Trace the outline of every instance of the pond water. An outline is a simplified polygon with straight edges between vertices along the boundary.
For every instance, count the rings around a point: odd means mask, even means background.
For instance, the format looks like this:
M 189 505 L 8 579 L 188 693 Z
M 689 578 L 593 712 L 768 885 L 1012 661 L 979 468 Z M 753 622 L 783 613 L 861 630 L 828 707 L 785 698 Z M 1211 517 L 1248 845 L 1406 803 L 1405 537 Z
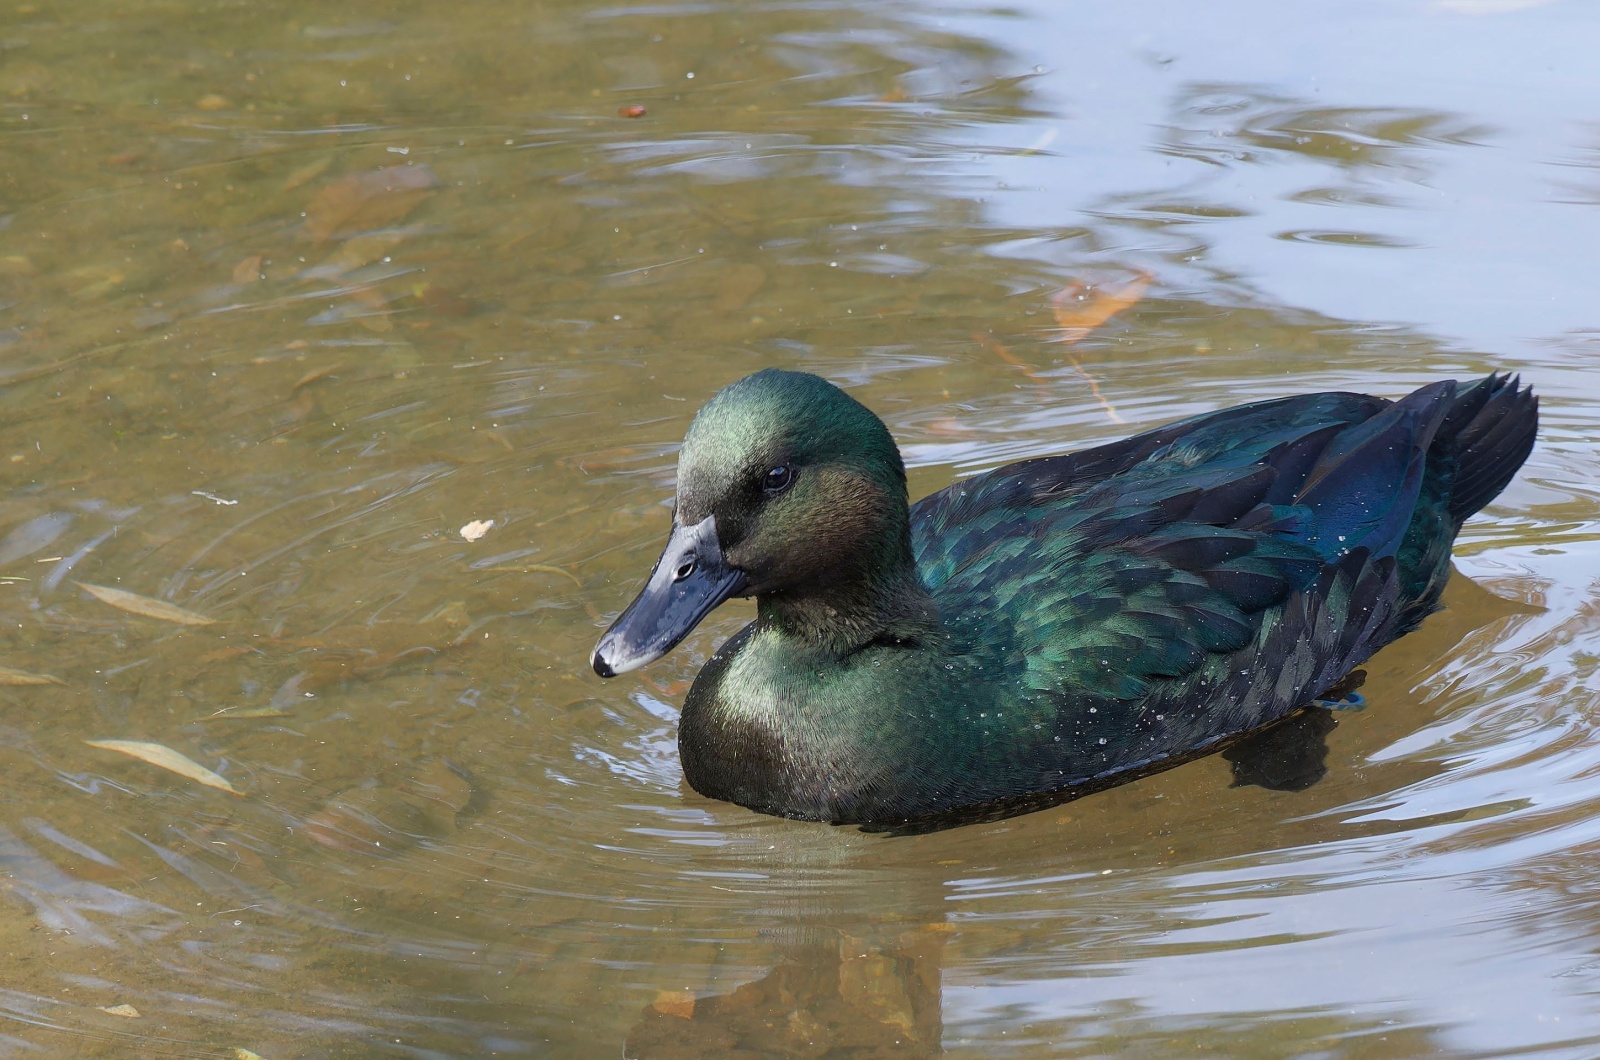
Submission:
M 49 683 L 0 685 L 1 1056 L 788 1056 L 1596 1056 L 1600 1046 L 1600 750 L 1594 683 L 1600 659 L 1600 306 L 1600 9 L 1538 0 L 1069 5 L 1039 0 L 982 8 L 828 2 L 230 4 L 32 0 L 0 11 L 0 665 Z M 974 470 L 1112 439 L 1184 414 L 1301 390 L 1354 389 L 1394 397 L 1430 379 L 1517 370 L 1544 395 L 1541 441 L 1522 475 L 1462 533 L 1446 609 L 1368 665 L 1367 710 L 1334 718 L 1322 779 L 1298 792 L 1259 787 L 1221 755 L 1027 817 L 905 838 L 776 820 L 701 798 L 680 783 L 675 711 L 700 663 L 752 613 L 731 604 L 658 665 L 602 684 L 586 657 L 665 539 L 677 443 L 698 405 L 725 383 L 769 364 L 824 373 L 882 414 L 906 450 L 916 497 Z M 1051 309 L 1062 293 L 1133 291 L 1144 295 L 1067 344 Z M 214 769 L 243 794 L 217 790 L 85 740 L 148 740 Z M 152 616 L 146 598 L 171 602 L 211 624 Z M 141 594 L 114 607 L 80 583 Z

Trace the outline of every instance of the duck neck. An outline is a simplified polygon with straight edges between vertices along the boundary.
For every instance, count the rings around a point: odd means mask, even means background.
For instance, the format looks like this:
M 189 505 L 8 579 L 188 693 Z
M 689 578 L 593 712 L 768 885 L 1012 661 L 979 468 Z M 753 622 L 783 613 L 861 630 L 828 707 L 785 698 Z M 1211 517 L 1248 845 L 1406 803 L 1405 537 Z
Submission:
M 938 609 L 917 575 L 908 529 L 902 531 L 872 554 L 867 562 L 843 565 L 833 570 L 825 583 L 758 595 L 758 624 L 812 648 L 843 657 L 876 640 L 918 640 L 939 626 Z

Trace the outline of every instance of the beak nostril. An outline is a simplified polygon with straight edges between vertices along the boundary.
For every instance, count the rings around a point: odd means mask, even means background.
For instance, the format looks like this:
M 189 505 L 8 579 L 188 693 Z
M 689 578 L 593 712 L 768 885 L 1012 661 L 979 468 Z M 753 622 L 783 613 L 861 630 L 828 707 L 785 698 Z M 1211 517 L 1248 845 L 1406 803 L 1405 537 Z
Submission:
M 730 568 L 721 552 L 713 517 L 708 516 L 699 523 L 687 528 L 674 524 L 673 534 L 639 593 L 602 636 L 591 657 L 591 666 L 601 678 L 634 671 L 672 650 L 715 607 L 743 590 L 748 581 L 742 571 Z

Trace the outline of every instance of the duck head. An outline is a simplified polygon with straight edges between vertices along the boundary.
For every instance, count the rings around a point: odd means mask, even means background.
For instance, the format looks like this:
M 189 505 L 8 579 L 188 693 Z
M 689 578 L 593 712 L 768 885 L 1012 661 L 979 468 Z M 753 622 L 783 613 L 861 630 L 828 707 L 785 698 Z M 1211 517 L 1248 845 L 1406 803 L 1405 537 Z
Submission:
M 898 449 L 884 424 L 869 410 L 827 381 L 813 375 L 769 369 L 735 382 L 716 395 L 696 416 L 681 447 L 672 535 L 642 591 L 601 638 L 591 661 L 602 678 L 637 669 L 667 653 L 721 602 L 735 596 L 757 596 L 760 622 L 819 644 L 863 643 L 895 623 L 907 585 L 919 596 L 910 546 L 905 471 Z

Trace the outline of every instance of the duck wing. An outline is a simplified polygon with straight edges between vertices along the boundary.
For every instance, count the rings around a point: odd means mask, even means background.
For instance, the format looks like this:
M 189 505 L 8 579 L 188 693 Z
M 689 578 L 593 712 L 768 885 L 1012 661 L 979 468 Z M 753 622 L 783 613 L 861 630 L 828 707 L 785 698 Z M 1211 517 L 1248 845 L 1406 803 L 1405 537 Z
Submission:
M 912 505 L 913 533 L 924 532 L 935 538 L 947 534 L 983 512 L 1064 500 L 1111 477 L 1122 474 L 1183 442 L 1218 453 L 1232 453 L 1232 463 L 1253 463 L 1278 446 L 1331 426 L 1360 424 L 1393 403 L 1385 399 L 1356 393 L 1318 393 L 1255 402 L 1185 419 L 1124 439 L 1072 453 L 1015 462 L 960 481 Z
M 913 509 L 913 541 L 921 573 L 949 628 L 1026 696 L 1107 705 L 1183 699 L 1204 688 L 1231 696 L 1245 714 L 1237 728 L 1252 728 L 1303 704 L 1390 638 L 1401 601 L 1395 559 L 1418 503 L 1431 442 L 1458 389 L 1448 381 L 1429 385 L 1397 402 L 1350 394 L 1310 395 L 1224 410 L 1071 456 L 1024 462 L 955 485 Z M 1269 679 L 1255 674 L 1240 688 L 1236 670 L 1278 669 Z

